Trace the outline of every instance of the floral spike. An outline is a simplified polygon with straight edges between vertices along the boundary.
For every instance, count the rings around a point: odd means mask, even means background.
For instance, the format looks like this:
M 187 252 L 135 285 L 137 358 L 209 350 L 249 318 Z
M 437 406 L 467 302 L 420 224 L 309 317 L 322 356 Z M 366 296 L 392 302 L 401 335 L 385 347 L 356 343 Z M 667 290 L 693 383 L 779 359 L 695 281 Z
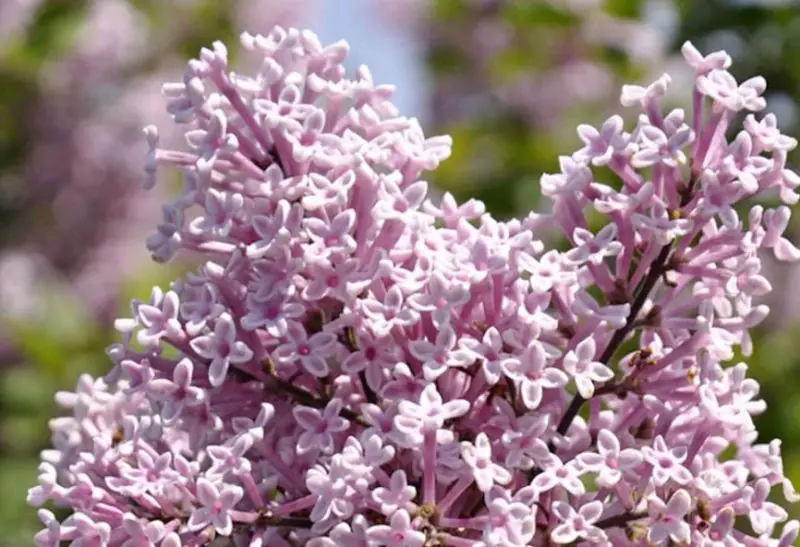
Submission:
M 757 300 L 772 288 L 761 274 L 759 251 L 772 250 L 778 259 L 796 260 L 800 251 L 783 237 L 790 209 L 755 207 L 741 220 L 736 204 L 774 190 L 787 205 L 797 201 L 800 178 L 784 165 L 796 141 L 779 133 L 774 116 L 747 116 L 742 130 L 728 138 L 738 112 L 763 110 L 764 79 L 735 82 L 724 51 L 704 56 L 688 43 L 682 51 L 696 75 L 691 111 L 661 109 L 672 82 L 667 74 L 648 86 L 623 86 L 621 103 L 641 111 L 628 127 L 617 114 L 597 128 L 580 125 L 581 149 L 561 159 L 561 172 L 542 176 L 542 191 L 554 201 L 552 216 L 500 222 L 477 201 L 459 205 L 449 194 L 434 204 L 421 177 L 450 155 L 450 137 L 426 138 L 416 120 L 402 117 L 391 103 L 392 86 L 376 85 L 365 67 L 345 76 L 346 43 L 323 46 L 312 32 L 276 28 L 267 35 L 242 34 L 242 46 L 262 62 L 251 75 L 230 71 L 226 46 L 217 42 L 190 62 L 182 81 L 164 86 L 168 112 L 187 129 L 184 150 L 161 149 L 156 128 L 147 128 L 146 186 L 153 187 L 163 166 L 173 166 L 184 176 L 184 192 L 163 207 L 164 219 L 146 244 L 159 262 L 185 251 L 203 259 L 200 269 L 132 307 L 132 317 L 117 321 L 123 341 L 107 351 L 115 366 L 105 379 L 80 378 L 76 391 L 56 397 L 73 415 L 51 421 L 53 448 L 43 453 L 38 485 L 29 492 L 30 504 L 72 508 L 63 522 L 43 508 L 36 545 L 195 546 L 223 543 L 251 547 L 417 546 L 516 547 L 560 544 L 605 545 L 787 546 L 794 544 L 800 525 L 766 496 L 778 485 L 789 502 L 799 499 L 783 470 L 780 441 L 759 445 L 752 416 L 765 410 L 745 364 L 732 362 L 737 348 L 747 355 L 753 346 L 749 333 L 770 311 Z M 547 221 L 561 228 L 572 249 L 546 251 L 536 230 Z M 620 183 L 611 187 L 594 180 L 596 169 L 611 170 Z M 591 209 L 606 220 L 595 234 L 586 219 Z

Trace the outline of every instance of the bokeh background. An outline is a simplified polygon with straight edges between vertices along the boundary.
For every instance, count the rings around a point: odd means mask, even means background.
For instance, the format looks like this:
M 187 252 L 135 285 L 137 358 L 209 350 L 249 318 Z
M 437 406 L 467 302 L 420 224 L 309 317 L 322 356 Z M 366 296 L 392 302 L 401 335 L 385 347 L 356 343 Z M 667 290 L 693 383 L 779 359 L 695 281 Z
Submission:
M 143 244 L 159 217 L 162 194 L 141 190 L 144 145 L 140 128 L 156 122 L 165 137 L 175 139 L 160 96 L 160 83 L 180 79 L 184 61 L 217 38 L 226 41 L 236 59 L 239 31 L 265 32 L 274 24 L 312 27 L 326 43 L 345 37 L 352 46 L 350 67 L 368 63 L 377 82 L 397 84 L 397 103 L 403 114 L 420 117 L 427 134 L 451 133 L 455 140 L 453 155 L 432 178 L 433 184 L 461 199 L 476 196 L 501 218 L 540 209 L 539 174 L 556 170 L 558 156 L 577 149 L 576 124 L 600 124 L 617 106 L 621 83 L 649 82 L 666 70 L 673 75 L 676 105 L 690 93 L 691 77 L 683 68 L 678 49 L 689 38 L 703 51 L 725 48 L 734 58 L 733 74 L 740 80 L 761 73 L 769 82 L 768 98 L 784 133 L 800 136 L 800 1 L 789 0 L 0 0 L 0 531 L 0 546 L 28 545 L 39 524 L 34 511 L 25 505 L 25 492 L 35 482 L 40 450 L 49 445 L 48 419 L 58 411 L 52 397 L 57 390 L 71 390 L 80 372 L 102 374 L 109 366 L 103 349 L 116 338 L 110 326 L 133 297 L 146 298 L 153 284 L 166 284 L 182 267 L 153 265 Z M 789 477 L 800 484 L 800 266 L 780 266 L 764 258 L 774 287 L 771 318 L 755 334 L 756 354 L 747 360 L 770 408 L 757 422 L 763 439 L 782 438 Z M 800 241 L 799 213 L 788 230 L 794 243 Z M 796 151 L 789 159 L 798 167 L 800 157 Z M 800 506 L 791 515 L 800 518 Z

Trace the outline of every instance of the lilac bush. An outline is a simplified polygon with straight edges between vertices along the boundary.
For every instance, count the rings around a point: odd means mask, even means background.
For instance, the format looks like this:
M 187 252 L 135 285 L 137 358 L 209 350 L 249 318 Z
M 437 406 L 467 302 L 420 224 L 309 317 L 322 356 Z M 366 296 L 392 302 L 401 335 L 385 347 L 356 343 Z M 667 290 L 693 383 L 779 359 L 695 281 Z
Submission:
M 620 102 L 641 112 L 631 129 L 616 115 L 599 127 L 579 126 L 583 148 L 561 159 L 561 172 L 541 177 L 542 192 L 553 201 L 553 213 L 499 222 L 478 201 L 430 200 L 422 177 L 450 154 L 449 137 L 425 137 L 416 120 L 402 117 L 390 101 L 393 87 L 374 83 L 366 66 L 345 77 L 346 43 L 323 46 L 312 32 L 277 27 L 267 35 L 242 34 L 242 46 L 261 61 L 250 76 L 229 71 L 226 47 L 218 42 L 190 62 L 181 82 L 164 85 L 168 112 L 186 128 L 186 150 L 161 149 L 157 128 L 147 127 L 146 187 L 154 186 L 160 166 L 176 166 L 185 181 L 182 194 L 163 206 L 163 220 L 146 244 L 158 262 L 185 251 L 203 259 L 197 271 L 131 305 L 131 317 L 116 321 L 123 340 L 107 350 L 114 367 L 103 380 L 82 376 L 75 392 L 56 395 L 72 415 L 52 420 L 53 449 L 43 452 L 38 485 L 29 491 L 29 503 L 69 509 L 63 521 L 42 507 L 36 544 L 139 546 L 224 545 L 277 547 L 634 545 L 791 546 L 800 525 L 768 497 L 775 486 L 789 503 L 800 499 L 783 472 L 780 440 L 760 443 L 752 418 L 766 408 L 742 361 L 753 350 L 748 332 L 770 311 L 756 300 L 772 288 L 760 272 L 759 252 L 767 250 L 780 260 L 800 259 L 800 251 L 782 236 L 790 215 L 789 207 L 742 209 L 743 199 L 776 191 L 786 205 L 797 202 L 800 180 L 784 163 L 796 142 L 751 113 L 765 109 L 763 78 L 737 83 L 726 70 L 732 60 L 722 51 L 703 56 L 688 42 L 682 52 L 696 74 L 691 111 L 661 109 L 671 80 L 667 74 L 648 86 L 624 85 Z M 566 252 L 545 248 L 536 233 L 559 227 L 572 245 Z M 747 114 L 743 130 L 725 138 L 739 113 Z M 587 227 L 590 214 L 607 222 L 595 235 Z

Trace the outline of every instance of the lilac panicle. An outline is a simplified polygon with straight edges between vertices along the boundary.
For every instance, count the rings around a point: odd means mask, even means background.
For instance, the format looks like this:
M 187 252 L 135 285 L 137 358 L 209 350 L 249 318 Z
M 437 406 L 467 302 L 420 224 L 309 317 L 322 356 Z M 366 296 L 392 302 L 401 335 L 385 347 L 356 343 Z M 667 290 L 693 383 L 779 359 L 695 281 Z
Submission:
M 769 310 L 757 300 L 771 288 L 760 274 L 759 252 L 768 250 L 781 260 L 796 260 L 800 253 L 783 235 L 790 209 L 753 206 L 742 219 L 734 204 L 769 191 L 792 205 L 800 179 L 785 166 L 786 151 L 797 144 L 749 117 L 743 131 L 731 133 L 737 113 L 764 109 L 764 80 L 734 81 L 725 52 L 703 56 L 687 43 L 683 53 L 696 74 L 691 111 L 661 109 L 671 78 L 622 89 L 622 104 L 642 112 L 629 130 L 617 115 L 598 128 L 579 127 L 583 148 L 561 159 L 562 171 L 541 177 L 542 192 L 554 201 L 553 214 L 500 222 L 474 200 L 460 206 L 447 194 L 439 205 L 427 198 L 424 176 L 450 154 L 449 137 L 425 138 L 416 120 L 402 117 L 390 102 L 392 87 L 374 84 L 366 67 L 345 76 L 346 43 L 323 46 L 312 32 L 277 27 L 267 35 L 242 34 L 242 44 L 261 64 L 249 76 L 229 70 L 226 47 L 218 42 L 190 63 L 182 81 L 164 86 L 168 112 L 187 129 L 185 150 L 161 149 L 156 128 L 148 127 L 147 187 L 155 185 L 161 166 L 175 166 L 183 176 L 184 192 L 163 207 L 163 220 L 146 244 L 158 262 L 182 252 L 202 257 L 200 268 L 131 307 L 131 317 L 117 321 L 123 340 L 107 350 L 114 367 L 104 379 L 81 378 L 75 393 L 58 393 L 57 400 L 73 414 L 52 420 L 53 448 L 43 453 L 38 484 L 28 493 L 31 505 L 49 502 L 72 511 L 61 523 L 45 508 L 36 545 L 193 546 L 482 546 L 607 545 L 790 546 L 800 525 L 767 495 L 777 486 L 789 503 L 799 498 L 783 471 L 780 440 L 761 445 L 752 418 L 766 407 L 744 363 L 731 362 L 738 347 L 745 356 L 753 350 L 748 330 L 763 321 Z M 558 226 L 573 247 L 565 252 L 545 249 L 536 232 L 545 225 Z M 586 219 L 591 210 L 605 218 L 605 227 L 593 234 Z M 600 169 L 614 173 L 616 186 L 594 180 Z

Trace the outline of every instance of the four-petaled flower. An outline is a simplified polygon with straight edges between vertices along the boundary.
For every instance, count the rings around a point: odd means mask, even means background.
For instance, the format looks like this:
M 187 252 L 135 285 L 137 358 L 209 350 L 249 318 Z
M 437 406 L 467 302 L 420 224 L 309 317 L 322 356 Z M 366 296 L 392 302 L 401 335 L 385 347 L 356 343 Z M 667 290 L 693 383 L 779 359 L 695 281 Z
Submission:
M 601 517 L 603 510 L 602 502 L 598 501 L 589 502 L 576 511 L 567 502 L 557 501 L 553 504 L 553 511 L 562 522 L 552 530 L 551 538 L 558 544 L 565 544 L 574 542 L 579 539 L 584 539 L 594 544 L 598 544 L 608 540 L 605 532 L 593 524 Z
M 577 461 L 587 470 L 597 474 L 597 481 L 600 485 L 610 488 L 617 484 L 621 479 L 625 471 L 631 470 L 638 466 L 645 459 L 641 451 L 631 448 L 620 450 L 620 443 L 616 435 L 607 429 L 601 429 L 597 436 L 597 453 L 587 452 L 576 456 Z
M 316 377 L 322 378 L 328 375 L 329 371 L 326 359 L 336 343 L 336 336 L 332 333 L 323 331 L 315 333 L 309 336 L 304 327 L 299 323 L 292 323 L 287 330 L 286 342 L 278 347 L 273 353 L 274 357 L 283 362 L 299 364 L 304 370 Z
M 591 398 L 595 390 L 594 382 L 606 382 L 614 377 L 613 371 L 603 363 L 594 360 L 596 349 L 594 338 L 590 337 L 581 341 L 574 350 L 570 350 L 563 358 L 564 371 L 571 376 L 574 380 L 580 395 L 585 399 Z
M 341 399 L 334 399 L 322 410 L 304 406 L 298 406 L 293 409 L 293 414 L 298 423 L 304 430 L 300 435 L 297 442 L 298 451 L 302 454 L 315 450 L 319 450 L 329 453 L 334 450 L 334 434 L 345 430 L 349 425 L 349 421 L 339 416 L 343 406 Z
M 422 362 L 423 372 L 427 381 L 434 381 L 450 368 L 466 367 L 475 360 L 466 350 L 456 349 L 458 338 L 455 332 L 450 325 L 444 324 L 437 333 L 435 343 L 425 340 L 414 340 L 409 345 L 410 354 Z
M 211 360 L 208 373 L 209 380 L 212 386 L 218 387 L 224 382 L 230 364 L 242 364 L 251 360 L 254 352 L 243 342 L 236 339 L 236 329 L 232 318 L 228 313 L 224 313 L 217 318 L 213 334 L 201 336 L 191 340 L 190 346 L 200 357 Z
M 407 477 L 405 471 L 401 470 L 397 470 L 392 475 L 388 487 L 378 487 L 372 493 L 373 500 L 379 504 L 381 512 L 388 516 L 392 514 L 399 509 L 408 509 L 413 506 L 412 501 L 416 494 L 416 488 L 407 483 Z
M 462 457 L 472 471 L 473 476 L 477 486 L 482 492 L 486 492 L 492 487 L 494 483 L 507 484 L 511 481 L 512 475 L 504 466 L 494 463 L 492 459 L 492 449 L 490 440 L 484 433 L 480 433 L 476 438 L 474 444 L 464 441 L 461 445 Z
M 690 525 L 685 519 L 686 514 L 691 510 L 692 504 L 691 496 L 685 490 L 681 489 L 674 492 L 666 504 L 661 499 L 654 497 L 648 498 L 648 511 L 651 517 L 651 521 L 647 535 L 647 541 L 655 545 L 663 545 L 668 539 L 679 544 L 688 542 L 690 538 Z
M 439 433 L 445 421 L 465 414 L 470 408 L 469 402 L 462 399 L 456 399 L 444 402 L 434 382 L 424 388 L 419 398 L 419 403 L 414 403 L 410 401 L 400 401 L 398 405 L 399 413 L 395 418 L 395 428 L 401 433 L 409 436 L 417 442 L 421 442 L 420 433 L 434 432 Z
M 387 547 L 422 547 L 425 543 L 427 539 L 426 534 L 416 529 L 412 526 L 411 519 L 408 512 L 404 509 L 399 509 L 392 514 L 388 525 L 379 525 L 371 526 L 367 531 L 367 536 L 368 540 L 376 545 Z
M 678 447 L 670 448 L 662 436 L 658 436 L 654 440 L 652 447 L 646 446 L 642 448 L 642 453 L 646 462 L 652 465 L 653 482 L 658 486 L 662 486 L 671 480 L 681 485 L 687 485 L 692 479 L 692 474 L 683 464 L 686 458 L 687 451 L 685 447 Z
M 194 508 L 190 516 L 187 526 L 190 530 L 199 530 L 209 525 L 213 526 L 217 533 L 223 536 L 230 536 L 233 531 L 233 522 L 230 512 L 243 496 L 244 492 L 240 487 L 225 483 L 214 483 L 204 478 L 197 479 L 196 494 L 199 506 Z

